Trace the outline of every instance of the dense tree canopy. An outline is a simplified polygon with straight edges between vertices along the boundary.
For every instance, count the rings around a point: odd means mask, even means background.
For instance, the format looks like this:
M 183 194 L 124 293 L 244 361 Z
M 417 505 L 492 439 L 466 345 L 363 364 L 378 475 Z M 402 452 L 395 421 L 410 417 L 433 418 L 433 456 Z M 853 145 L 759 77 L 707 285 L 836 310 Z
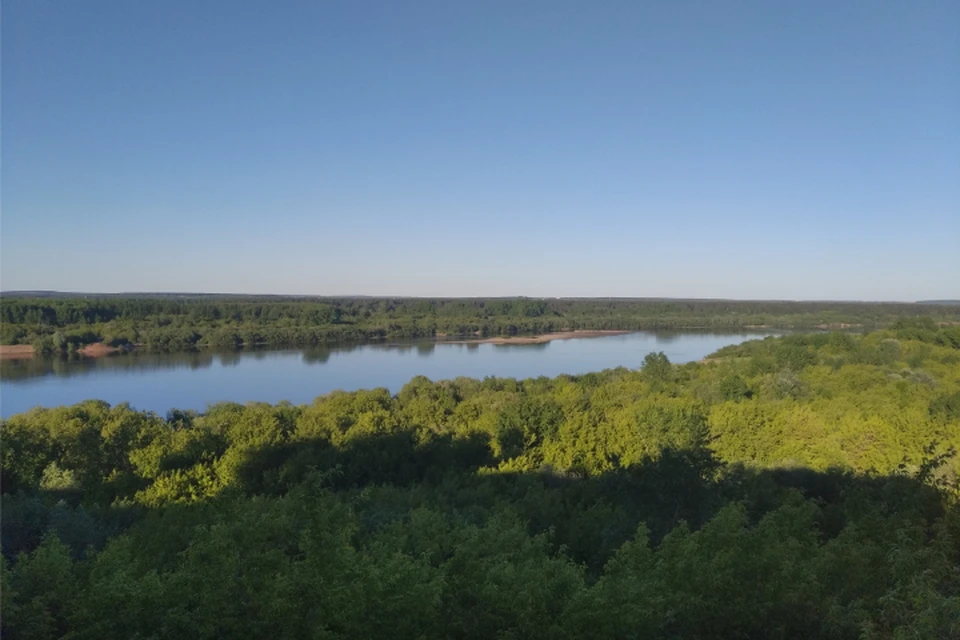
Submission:
M 412 380 L 396 396 L 383 389 L 328 394 L 309 405 L 217 404 L 202 414 L 172 410 L 164 417 L 92 400 L 70 407 L 32 410 L 3 421 L 3 633 L 5 638 L 354 638 L 960 638 L 960 461 L 960 346 L 952 330 L 908 320 L 895 328 L 861 336 L 835 333 L 770 338 L 723 349 L 703 362 L 677 366 L 658 353 L 628 369 L 549 379 Z
M 297 298 L 234 296 L 94 296 L 84 297 L 3 298 L 0 302 L 0 344 L 29 344 L 44 352 L 62 352 L 99 341 L 115 346 L 137 345 L 154 350 L 175 350 L 208 347 L 230 348 L 270 345 L 301 346 L 382 338 L 507 335 L 581 329 L 741 329 L 749 327 L 806 328 L 831 326 L 886 327 L 900 320 L 930 315 L 938 321 L 960 323 L 960 306 L 868 303 L 623 299 L 527 299 Z

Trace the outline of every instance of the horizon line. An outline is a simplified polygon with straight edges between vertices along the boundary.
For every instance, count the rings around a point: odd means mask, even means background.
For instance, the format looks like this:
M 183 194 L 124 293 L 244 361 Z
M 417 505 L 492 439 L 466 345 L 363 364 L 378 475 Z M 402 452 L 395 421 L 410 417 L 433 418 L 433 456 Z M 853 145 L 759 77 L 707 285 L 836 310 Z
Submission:
M 279 293 L 241 293 L 170 291 L 123 291 L 119 292 L 67 291 L 51 289 L 24 289 L 22 290 L 0 291 L 0 297 L 136 297 L 140 296 L 157 297 L 231 297 L 349 299 L 367 298 L 372 299 L 453 300 L 494 300 L 517 299 L 556 300 L 604 300 L 691 301 L 733 302 L 842 303 L 867 304 L 960 304 L 960 298 L 952 298 L 917 300 L 875 300 L 844 298 L 832 299 L 810 298 L 750 298 L 704 297 L 638 296 L 599 296 L 579 295 L 557 296 L 516 295 L 462 296 L 381 294 L 301 294 Z

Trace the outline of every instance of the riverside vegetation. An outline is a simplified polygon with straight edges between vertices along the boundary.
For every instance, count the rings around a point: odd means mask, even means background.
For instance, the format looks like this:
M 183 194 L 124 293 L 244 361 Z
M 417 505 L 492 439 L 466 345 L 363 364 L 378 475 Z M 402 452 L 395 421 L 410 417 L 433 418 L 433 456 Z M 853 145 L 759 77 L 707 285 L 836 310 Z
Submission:
M 549 379 L 413 380 L 394 397 L 384 389 L 328 394 L 310 405 L 218 404 L 201 414 L 172 410 L 164 417 L 95 401 L 15 415 L 3 423 L 3 634 L 5 638 L 690 638 L 960 638 L 960 518 L 956 448 L 960 443 L 960 333 L 928 321 L 901 321 L 894 329 L 861 335 L 834 333 L 769 338 L 723 349 L 701 364 L 673 365 L 661 354 L 649 354 L 638 371 L 623 369 Z
M 870 303 L 623 299 L 462 299 L 300 298 L 229 296 L 157 296 L 145 297 L 109 296 L 89 297 L 4 297 L 0 304 L 0 345 L 29 345 L 38 353 L 66 353 L 97 342 L 114 347 L 140 346 L 155 351 L 263 346 L 300 346 L 390 338 L 415 338 L 453 336 L 501 336 L 571 330 L 741 329 L 759 326 L 782 329 L 852 326 L 863 328 L 886 328 L 899 320 L 927 316 L 938 322 L 960 324 L 960 305 Z

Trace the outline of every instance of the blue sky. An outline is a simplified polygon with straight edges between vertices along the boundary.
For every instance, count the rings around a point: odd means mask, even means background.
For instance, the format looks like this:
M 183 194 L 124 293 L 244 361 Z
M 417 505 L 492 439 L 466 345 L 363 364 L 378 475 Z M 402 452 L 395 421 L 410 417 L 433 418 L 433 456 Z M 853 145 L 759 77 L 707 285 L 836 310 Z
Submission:
M 960 297 L 960 3 L 951 1 L 517 2 L 186 2 L 4 0 L 2 8 L 2 289 L 402 295 L 640 296 L 902 300 Z

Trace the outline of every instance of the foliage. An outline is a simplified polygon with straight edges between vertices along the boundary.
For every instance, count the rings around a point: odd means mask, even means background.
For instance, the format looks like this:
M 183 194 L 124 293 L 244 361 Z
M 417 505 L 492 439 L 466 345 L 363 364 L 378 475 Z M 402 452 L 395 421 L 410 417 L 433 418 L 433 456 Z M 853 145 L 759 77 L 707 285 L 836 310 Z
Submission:
M 309 405 L 217 404 L 202 414 L 172 410 L 166 417 L 96 401 L 14 415 L 3 423 L 3 635 L 10 638 L 197 637 L 364 638 L 960 638 L 960 518 L 956 448 L 960 446 L 960 361 L 942 329 L 923 323 L 864 335 L 796 335 L 725 348 L 702 363 L 674 366 L 661 354 L 650 354 L 639 370 L 622 369 L 552 379 L 412 380 L 395 396 L 383 389 L 328 394 Z M 550 306 L 531 305 L 523 313 L 545 313 Z
M 508 335 L 582 329 L 664 330 L 678 329 L 739 330 L 758 328 L 895 327 L 897 339 L 930 338 L 944 346 L 960 347 L 960 306 L 873 303 L 626 299 L 527 299 L 294 298 L 274 296 L 160 295 L 134 296 L 4 297 L 0 302 L 0 344 L 31 344 L 41 353 L 68 353 L 90 343 L 102 342 L 115 347 L 137 346 L 156 351 L 289 345 L 306 346 L 376 339 Z M 804 366 L 804 352 L 786 344 L 783 352 L 776 355 L 780 368 Z

